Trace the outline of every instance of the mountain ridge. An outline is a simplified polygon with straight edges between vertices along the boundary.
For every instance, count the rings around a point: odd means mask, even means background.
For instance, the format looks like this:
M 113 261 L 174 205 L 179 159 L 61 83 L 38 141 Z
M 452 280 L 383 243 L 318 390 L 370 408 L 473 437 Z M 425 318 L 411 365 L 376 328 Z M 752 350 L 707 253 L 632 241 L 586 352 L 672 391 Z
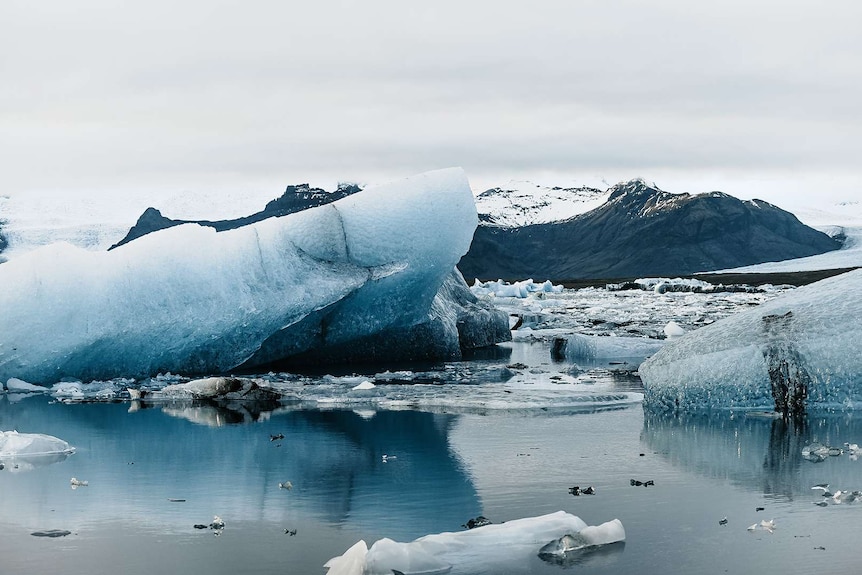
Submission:
M 606 202 L 598 207 L 564 220 L 513 227 L 495 226 L 481 220 L 470 249 L 458 265 L 465 277 L 482 279 L 540 277 L 558 280 L 649 275 L 680 275 L 819 254 L 840 248 L 840 242 L 801 223 L 793 214 L 761 200 L 744 201 L 722 192 L 699 194 L 671 194 L 639 178 L 611 186 Z

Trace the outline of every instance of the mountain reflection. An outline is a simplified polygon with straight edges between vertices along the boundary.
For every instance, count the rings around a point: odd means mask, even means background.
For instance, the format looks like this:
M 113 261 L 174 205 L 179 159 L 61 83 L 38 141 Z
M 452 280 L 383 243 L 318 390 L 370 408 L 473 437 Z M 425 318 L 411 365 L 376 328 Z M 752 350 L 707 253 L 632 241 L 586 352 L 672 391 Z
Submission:
M 223 406 L 197 403 L 141 404 L 129 414 L 129 403 L 101 404 L 49 405 L 44 397 L 34 397 L 13 405 L 0 401 L 0 428 L 55 434 L 79 449 L 68 461 L 51 467 L 66 490 L 70 475 L 85 478 L 90 482 L 89 492 L 100 494 L 87 513 L 104 519 L 132 515 L 159 521 L 151 503 L 179 497 L 187 500 L 180 519 L 176 507 L 171 507 L 172 519 L 190 525 L 217 513 L 224 518 L 281 521 L 304 516 L 335 525 L 386 532 L 390 537 L 408 540 L 430 533 L 459 530 L 464 522 L 482 511 L 472 480 L 449 449 L 449 432 L 458 416 L 410 411 L 357 412 L 294 410 L 282 407 L 268 412 L 251 406 Z M 0 489 L 0 503 L 18 507 L 20 517 L 40 513 L 26 507 L 40 504 L 26 497 L 28 484 L 6 482 Z M 290 481 L 293 489 L 279 489 L 279 483 Z
M 652 450 L 664 456 L 672 463 L 690 471 L 710 477 L 727 478 L 744 487 L 768 495 L 791 499 L 812 494 L 811 486 L 824 482 L 832 484 L 835 489 L 862 489 L 862 464 L 844 448 L 846 442 L 857 442 L 862 433 L 862 419 L 849 414 L 826 416 L 811 416 L 788 421 L 757 414 L 719 412 L 708 414 L 682 414 L 656 413 L 646 410 L 641 439 Z M 817 458 L 803 457 L 803 448 L 815 444 L 842 448 L 842 454 Z

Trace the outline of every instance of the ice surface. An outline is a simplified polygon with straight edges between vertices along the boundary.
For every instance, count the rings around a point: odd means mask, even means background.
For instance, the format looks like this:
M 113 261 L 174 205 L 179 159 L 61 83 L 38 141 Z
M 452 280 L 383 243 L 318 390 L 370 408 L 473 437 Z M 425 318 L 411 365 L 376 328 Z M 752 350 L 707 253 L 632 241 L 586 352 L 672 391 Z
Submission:
M 862 356 L 858 353 L 862 342 L 862 269 L 814 283 L 786 293 L 768 302 L 689 333 L 667 345 L 641 365 L 639 371 L 645 387 L 645 405 L 650 407 L 690 410 L 718 408 L 777 408 L 782 403 L 800 401 L 809 409 L 857 409 L 862 407 Z M 805 389 L 794 389 L 795 381 Z
M 428 322 L 436 293 L 470 243 L 477 220 L 473 197 L 462 169 L 448 169 L 369 189 L 328 205 L 220 233 L 194 225 L 182 225 L 151 234 L 109 252 L 91 252 L 62 243 L 46 246 L 0 264 L 0 380 L 12 377 L 46 385 L 69 375 L 83 380 L 154 375 L 159 372 L 216 373 L 265 363 L 311 350 L 330 349 L 335 356 L 351 342 L 385 332 L 410 332 L 414 348 L 429 343 L 427 332 L 413 333 L 411 327 Z M 450 329 L 433 331 L 453 353 L 458 352 L 457 324 Z
M 365 542 L 359 542 L 340 557 L 330 560 L 326 565 L 330 568 L 329 575 L 390 575 L 395 570 L 405 573 L 489 573 L 510 572 L 514 565 L 525 564 L 546 545 L 567 535 L 582 533 L 589 545 L 599 545 L 623 540 L 625 536 L 621 523 L 617 520 L 595 527 L 589 527 L 579 517 L 561 511 L 547 515 L 519 519 L 458 532 L 450 532 L 428 535 L 406 544 L 382 538 L 368 549 L 363 565 L 358 559 Z

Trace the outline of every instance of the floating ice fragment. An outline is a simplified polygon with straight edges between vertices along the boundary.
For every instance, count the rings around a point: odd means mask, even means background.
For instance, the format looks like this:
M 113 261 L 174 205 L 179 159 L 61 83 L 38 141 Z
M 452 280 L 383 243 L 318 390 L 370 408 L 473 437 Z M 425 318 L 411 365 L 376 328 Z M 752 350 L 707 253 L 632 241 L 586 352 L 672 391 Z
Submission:
M 80 480 L 73 476 L 70 480 L 70 484 L 72 488 L 72 489 L 76 489 L 78 487 L 84 487 L 88 486 L 88 481 L 84 480 Z
M 590 528 L 579 518 L 561 511 L 552 514 L 488 525 L 465 531 L 428 535 L 407 543 L 396 542 L 389 539 L 380 539 L 369 550 L 361 540 L 343 555 L 327 562 L 328 575 L 389 575 L 399 571 L 405 574 L 443 574 L 453 570 L 466 573 L 491 573 L 511 571 L 514 564 L 523 564 L 526 568 L 540 550 L 550 542 L 558 541 L 566 535 L 580 536 L 579 541 L 591 547 L 624 540 L 625 536 L 621 523 L 617 520 Z
M 373 389 L 377 386 L 371 382 L 366 380 L 351 389 L 355 391 L 360 390 L 368 390 Z
M 683 336 L 686 332 L 679 324 L 674 321 L 670 321 L 663 329 L 665 335 L 667 339 L 674 339 Z
M 32 384 L 17 378 L 8 378 L 6 385 L 6 390 L 10 393 L 43 393 L 47 391 L 46 387 Z
M 20 433 L 14 431 L 0 431 L 0 458 L 53 455 L 58 454 L 70 454 L 74 452 L 74 448 L 65 441 L 51 435 L 30 433 Z

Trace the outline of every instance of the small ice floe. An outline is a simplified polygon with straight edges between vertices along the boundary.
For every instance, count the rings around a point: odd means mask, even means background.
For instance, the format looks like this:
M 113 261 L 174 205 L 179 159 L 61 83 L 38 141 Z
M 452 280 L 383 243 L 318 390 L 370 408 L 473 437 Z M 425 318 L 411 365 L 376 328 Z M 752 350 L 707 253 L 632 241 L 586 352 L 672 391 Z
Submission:
M 382 462 L 385 463 L 396 460 L 398 456 L 392 455 L 383 454 L 382 457 Z
M 61 454 L 71 454 L 76 450 L 66 442 L 56 437 L 44 434 L 22 433 L 14 431 L 0 431 L 0 458 L 39 456 Z
M 770 520 L 763 520 L 758 523 L 753 524 L 746 529 L 749 531 L 754 531 L 759 529 L 764 530 L 772 534 L 775 528 L 775 523 L 774 518 Z
M 70 484 L 72 489 L 75 489 L 79 487 L 84 487 L 88 486 L 88 481 L 84 480 L 80 480 L 73 476 L 70 480 Z
M 282 482 L 278 483 L 279 490 L 280 489 L 292 490 L 293 486 L 291 482 L 287 481 L 288 482 Z
M 682 336 L 686 333 L 684 328 L 681 327 L 676 321 L 671 321 L 662 329 L 667 339 L 670 340 L 678 338 Z
M 370 381 L 366 380 L 355 386 L 351 389 L 354 391 L 370 390 L 376 388 L 376 385 Z
M 46 393 L 50 390 L 43 386 L 35 385 L 17 378 L 12 378 L 8 379 L 5 386 L 8 393 Z M 0 386 L 0 392 L 2 392 L 2 386 Z
M 809 461 L 816 463 L 824 461 L 829 457 L 839 456 L 843 454 L 843 449 L 822 444 L 818 442 L 813 442 L 803 447 L 801 453 L 803 458 Z
M 225 527 L 225 524 L 221 517 L 217 515 L 215 515 L 212 521 L 209 525 L 209 528 L 215 531 L 215 536 L 221 535 L 221 534 Z

